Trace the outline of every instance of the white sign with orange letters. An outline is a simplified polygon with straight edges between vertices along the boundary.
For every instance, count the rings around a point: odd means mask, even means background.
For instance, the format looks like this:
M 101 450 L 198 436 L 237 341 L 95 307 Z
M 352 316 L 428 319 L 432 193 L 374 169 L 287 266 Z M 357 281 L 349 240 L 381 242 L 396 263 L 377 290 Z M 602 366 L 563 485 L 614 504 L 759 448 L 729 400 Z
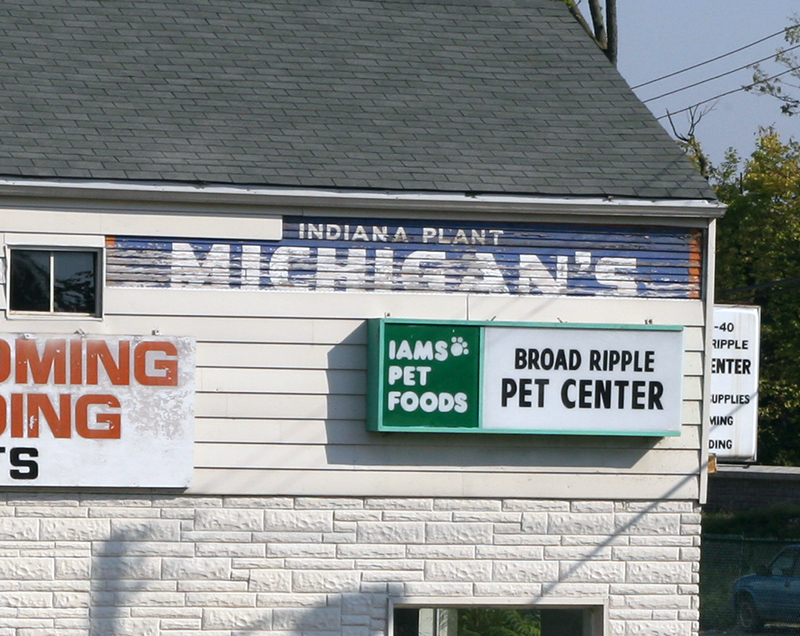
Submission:
M 170 487 L 183 488 L 190 486 L 193 467 L 195 342 L 192 338 L 84 336 L 42 336 L 0 334 L 0 484 L 16 486 Z

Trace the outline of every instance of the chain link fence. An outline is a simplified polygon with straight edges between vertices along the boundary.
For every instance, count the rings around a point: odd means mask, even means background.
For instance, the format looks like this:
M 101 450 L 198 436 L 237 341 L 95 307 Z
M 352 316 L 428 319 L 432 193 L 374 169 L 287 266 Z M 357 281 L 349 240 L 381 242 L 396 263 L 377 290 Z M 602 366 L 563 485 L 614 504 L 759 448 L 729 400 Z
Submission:
M 800 540 L 746 538 L 734 535 L 711 535 L 703 534 L 702 541 L 700 571 L 700 606 L 701 630 L 722 630 L 735 625 L 735 615 L 730 601 L 733 583 L 739 577 L 752 573 L 757 565 L 766 564 L 784 547 L 791 544 L 799 544 Z

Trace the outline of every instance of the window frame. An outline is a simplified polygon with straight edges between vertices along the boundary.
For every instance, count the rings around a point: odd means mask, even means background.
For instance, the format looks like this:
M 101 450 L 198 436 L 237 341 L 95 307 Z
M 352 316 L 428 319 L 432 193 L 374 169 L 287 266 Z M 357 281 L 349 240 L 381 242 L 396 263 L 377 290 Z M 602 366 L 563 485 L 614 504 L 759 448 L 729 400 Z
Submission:
M 13 236 L 7 234 L 4 248 L 5 298 L 6 318 L 10 320 L 42 319 L 77 320 L 101 320 L 104 314 L 105 264 L 106 253 L 104 237 L 81 237 L 77 236 L 59 237 L 43 235 L 21 235 Z M 54 252 L 76 252 L 92 254 L 95 260 L 95 311 L 91 313 L 58 311 L 54 310 L 55 294 Z M 12 265 L 12 252 L 18 250 L 49 252 L 51 265 L 49 287 L 51 309 L 47 311 L 36 311 L 16 310 L 11 307 Z
M 769 564 L 770 576 L 775 577 L 781 577 L 786 578 L 798 576 L 797 572 L 800 565 L 800 549 L 792 547 L 788 547 L 778 553 Z M 781 557 L 787 557 L 791 559 L 789 567 L 781 569 L 777 574 L 774 570 L 775 565 Z
M 396 608 L 435 609 L 501 608 L 506 609 L 571 610 L 581 610 L 586 612 L 586 621 L 584 625 L 584 634 L 588 628 L 589 636 L 605 636 L 610 634 L 608 622 L 608 599 L 591 597 L 583 598 L 540 598 L 530 599 L 526 602 L 521 602 L 520 598 L 498 597 L 476 597 L 465 599 L 459 599 L 435 597 L 397 597 L 388 599 L 387 636 L 394 636 L 395 632 L 394 616 Z

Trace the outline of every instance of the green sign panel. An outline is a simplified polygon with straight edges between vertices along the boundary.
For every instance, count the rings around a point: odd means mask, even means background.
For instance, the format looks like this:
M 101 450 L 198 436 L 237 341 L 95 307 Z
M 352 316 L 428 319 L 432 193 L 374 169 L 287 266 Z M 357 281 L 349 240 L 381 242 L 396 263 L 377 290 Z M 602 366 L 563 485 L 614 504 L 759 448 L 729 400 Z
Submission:
M 479 382 L 480 328 L 473 325 L 448 325 L 432 323 L 405 324 L 380 321 L 372 324 L 372 336 L 381 342 L 376 348 L 378 370 L 377 384 L 382 385 L 380 402 L 375 405 L 380 411 L 383 426 L 375 430 L 423 428 L 479 428 L 478 404 Z M 377 391 L 370 391 L 371 396 L 377 395 Z

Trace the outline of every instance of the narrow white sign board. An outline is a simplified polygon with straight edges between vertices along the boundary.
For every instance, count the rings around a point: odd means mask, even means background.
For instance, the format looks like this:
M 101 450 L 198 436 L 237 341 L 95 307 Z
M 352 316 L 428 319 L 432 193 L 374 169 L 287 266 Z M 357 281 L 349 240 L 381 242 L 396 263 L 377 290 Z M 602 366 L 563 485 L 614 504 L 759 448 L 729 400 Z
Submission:
M 160 487 L 183 488 L 190 486 L 193 469 L 195 345 L 193 338 L 175 338 L 99 336 L 30 336 L 22 334 L 0 334 L 0 485 L 12 486 L 109 487 Z
M 757 451 L 758 392 L 759 372 L 760 308 L 751 306 L 721 306 L 714 307 L 714 318 L 712 344 L 709 452 L 715 455 L 718 459 L 738 462 L 755 460 Z

